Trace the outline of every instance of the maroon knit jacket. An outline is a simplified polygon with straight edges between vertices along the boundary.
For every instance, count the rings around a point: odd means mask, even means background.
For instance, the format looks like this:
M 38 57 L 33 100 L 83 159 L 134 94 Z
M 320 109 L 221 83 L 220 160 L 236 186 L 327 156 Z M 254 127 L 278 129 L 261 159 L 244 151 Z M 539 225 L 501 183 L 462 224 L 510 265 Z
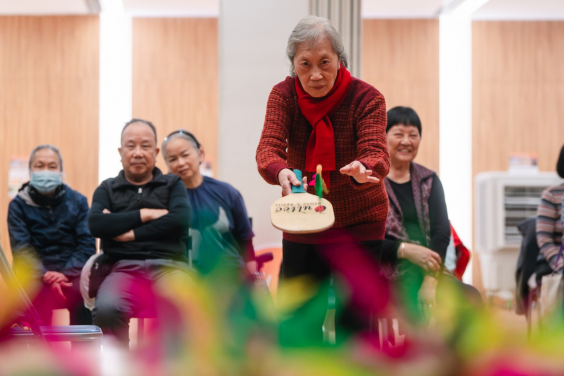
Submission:
M 374 172 L 372 174 L 382 180 L 377 184 L 359 184 L 353 178 L 336 171 L 330 172 L 330 192 L 325 198 L 331 202 L 334 208 L 336 221 L 332 229 L 319 233 L 301 235 L 284 233 L 284 238 L 291 241 L 308 244 L 379 240 L 384 238 L 386 220 L 388 212 L 388 198 L 383 182 L 389 171 L 389 157 L 385 132 L 386 124 L 386 109 L 384 96 L 371 85 L 353 77 L 349 91 L 340 107 L 330 117 L 334 131 L 337 170 L 357 159 Z M 268 99 L 265 122 L 256 155 L 259 174 L 270 184 L 278 185 L 278 174 L 283 168 L 300 169 L 311 181 L 313 173 L 304 171 L 307 144 L 312 132 L 312 127 L 300 111 L 294 82 L 295 78 L 288 77 L 273 88 Z M 315 194 L 313 184 L 308 187 L 309 193 Z

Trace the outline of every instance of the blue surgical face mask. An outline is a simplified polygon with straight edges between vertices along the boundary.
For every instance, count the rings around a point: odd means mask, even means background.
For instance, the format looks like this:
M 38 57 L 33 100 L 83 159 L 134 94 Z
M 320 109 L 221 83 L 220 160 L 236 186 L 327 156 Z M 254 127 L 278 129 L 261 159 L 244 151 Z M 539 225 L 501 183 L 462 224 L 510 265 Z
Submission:
M 39 170 L 41 171 L 32 171 L 31 174 L 30 185 L 37 190 L 40 194 L 47 194 L 54 191 L 58 186 L 62 184 L 62 173 L 59 171 Z

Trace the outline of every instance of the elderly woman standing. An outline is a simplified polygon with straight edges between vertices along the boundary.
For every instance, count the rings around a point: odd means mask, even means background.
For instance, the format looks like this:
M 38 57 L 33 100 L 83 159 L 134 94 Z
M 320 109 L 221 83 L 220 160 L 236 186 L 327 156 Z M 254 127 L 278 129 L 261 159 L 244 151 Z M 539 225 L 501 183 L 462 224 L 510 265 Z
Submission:
M 288 39 L 287 54 L 291 64 L 291 75 L 273 88 L 268 99 L 265 123 L 256 155 L 259 173 L 269 184 L 282 186 L 283 195 L 289 194 L 292 186 L 307 185 L 319 163 L 323 166 L 323 177 L 329 189 L 327 199 L 332 203 L 335 213 L 335 224 L 331 229 L 315 234 L 283 234 L 283 262 L 280 276 L 285 279 L 304 275 L 316 282 L 327 281 L 334 270 L 351 286 L 351 301 L 356 307 L 353 313 L 348 309 L 345 314 L 347 322 L 358 321 L 361 311 L 371 309 L 366 305 L 360 284 L 373 284 L 370 279 L 357 283 L 359 275 L 369 276 L 375 269 L 375 255 L 380 255 L 388 208 L 388 200 L 382 180 L 388 173 L 389 163 L 385 134 L 386 122 L 385 100 L 380 92 L 368 84 L 351 76 L 347 68 L 347 59 L 341 37 L 326 18 L 310 16 L 300 20 Z M 312 323 L 307 329 L 294 334 L 321 339 L 323 316 L 320 321 Z M 305 176 L 303 182 L 298 181 L 292 169 L 303 170 Z M 297 339 L 285 338 L 292 344 Z M 353 249 L 360 250 L 352 258 Z

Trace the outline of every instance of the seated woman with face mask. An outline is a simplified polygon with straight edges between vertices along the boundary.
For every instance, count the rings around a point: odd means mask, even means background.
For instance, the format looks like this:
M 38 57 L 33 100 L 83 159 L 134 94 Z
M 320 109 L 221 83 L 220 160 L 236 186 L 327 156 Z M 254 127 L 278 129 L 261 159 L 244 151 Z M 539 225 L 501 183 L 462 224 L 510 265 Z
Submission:
M 95 240 L 90 234 L 87 222 L 88 204 L 84 196 L 62 183 L 63 162 L 60 151 L 52 145 L 39 145 L 31 152 L 29 165 L 31 180 L 22 186 L 17 196 L 10 202 L 8 214 L 8 227 L 14 262 L 14 270 L 20 280 L 30 280 L 27 290 L 44 325 L 51 325 L 53 309 L 66 308 L 70 311 L 70 324 L 75 325 L 86 325 L 92 323 L 90 311 L 85 308 L 79 289 L 79 281 L 82 268 L 89 257 L 95 253 Z

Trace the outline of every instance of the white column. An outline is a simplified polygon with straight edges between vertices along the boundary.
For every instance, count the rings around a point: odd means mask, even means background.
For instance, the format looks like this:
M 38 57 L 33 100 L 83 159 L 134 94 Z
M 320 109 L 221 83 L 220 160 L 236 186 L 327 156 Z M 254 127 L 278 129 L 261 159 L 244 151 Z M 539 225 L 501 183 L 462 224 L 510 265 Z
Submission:
M 258 174 L 255 156 L 265 117 L 267 99 L 272 87 L 289 76 L 289 62 L 285 54 L 287 40 L 292 30 L 300 19 L 308 15 L 308 2 L 303 0 L 222 0 L 220 4 L 219 31 L 219 115 L 218 138 L 218 179 L 228 182 L 241 192 L 245 201 L 249 216 L 253 217 L 253 229 L 256 235 L 254 242 L 255 247 L 281 243 L 281 232 L 273 228 L 270 222 L 269 211 L 271 203 L 280 197 L 282 188 L 268 185 Z
M 342 37 L 346 52 L 349 58 L 349 69 L 352 75 L 356 77 L 361 77 L 362 20 L 361 15 L 361 0 L 309 0 L 309 10 L 310 14 L 322 17 L 328 18 L 332 24 Z
M 449 15 L 440 15 L 440 151 L 440 177 L 444 187 L 449 218 L 464 244 L 472 245 L 472 108 L 471 19 L 469 15 Z M 469 265 L 464 277 L 465 282 L 471 282 L 471 265 Z
M 100 15 L 100 64 L 99 113 L 99 181 L 115 176 L 122 168 L 117 149 L 120 145 L 120 138 L 122 127 L 132 117 L 132 42 L 131 17 L 125 14 L 121 0 L 101 0 L 102 11 Z

